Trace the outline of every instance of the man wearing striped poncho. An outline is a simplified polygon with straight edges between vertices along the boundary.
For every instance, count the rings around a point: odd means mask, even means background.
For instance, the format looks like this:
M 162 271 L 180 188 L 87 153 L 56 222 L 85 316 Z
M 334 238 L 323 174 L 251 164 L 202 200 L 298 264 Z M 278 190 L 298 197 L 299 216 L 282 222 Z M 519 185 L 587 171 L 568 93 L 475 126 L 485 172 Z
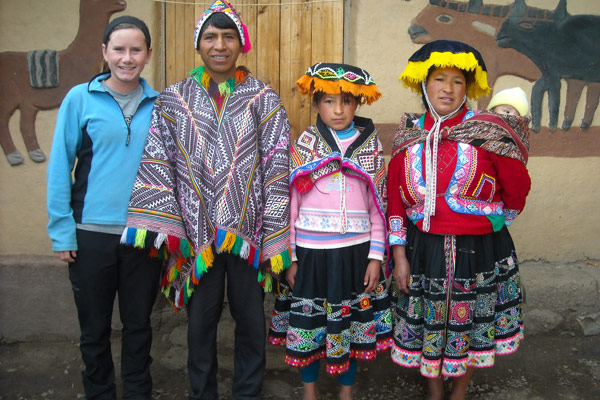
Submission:
M 289 234 L 289 122 L 279 96 L 271 87 L 250 76 L 248 70 L 236 66 L 237 57 L 250 49 L 249 38 L 238 14 L 228 2 L 217 0 L 201 17 L 196 28 L 195 45 L 205 64 L 191 71 L 191 76 L 165 89 L 155 103 L 148 140 L 131 197 L 127 225 L 121 241 L 150 249 L 166 260 L 167 269 L 162 281 L 162 289 L 176 309 L 188 307 L 188 367 L 192 390 L 190 399 L 217 399 L 217 365 L 216 334 L 223 303 L 226 282 L 230 310 L 236 322 L 233 389 L 233 398 L 259 399 L 265 364 L 265 322 L 263 305 L 264 291 L 270 291 L 278 284 L 272 279 L 290 265 Z

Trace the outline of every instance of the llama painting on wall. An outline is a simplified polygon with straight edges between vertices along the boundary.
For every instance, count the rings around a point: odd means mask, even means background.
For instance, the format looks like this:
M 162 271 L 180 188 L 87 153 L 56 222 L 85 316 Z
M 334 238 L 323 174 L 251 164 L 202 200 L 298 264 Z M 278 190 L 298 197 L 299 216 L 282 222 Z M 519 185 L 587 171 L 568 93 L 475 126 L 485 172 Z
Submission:
M 59 107 L 66 93 L 75 85 L 87 81 L 98 73 L 102 61 L 101 44 L 102 34 L 112 14 L 125 10 L 127 3 L 123 0 L 80 0 L 79 17 L 79 27 L 75 38 L 67 48 L 59 51 L 45 50 L 22 52 L 9 51 L 0 53 L 0 130 L 0 144 L 10 165 L 15 166 L 23 163 L 25 159 L 13 142 L 9 128 L 9 120 L 16 110 L 20 110 L 20 129 L 29 157 L 36 162 L 45 162 L 46 156 L 38 143 L 35 127 L 36 114 L 41 110 L 49 110 Z

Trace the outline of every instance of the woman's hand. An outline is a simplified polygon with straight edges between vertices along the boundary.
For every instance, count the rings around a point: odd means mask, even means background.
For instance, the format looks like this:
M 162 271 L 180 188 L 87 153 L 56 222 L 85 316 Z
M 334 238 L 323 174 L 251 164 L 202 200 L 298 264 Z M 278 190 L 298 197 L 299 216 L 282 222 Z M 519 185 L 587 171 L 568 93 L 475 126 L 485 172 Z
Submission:
M 286 279 L 292 291 L 294 289 L 295 279 L 297 273 L 298 267 L 298 266 L 297 262 L 292 262 L 286 273 Z
M 54 252 L 58 259 L 65 262 L 75 262 L 75 260 L 77 256 L 77 252 L 76 250 L 73 250 L 69 251 L 56 251 Z
M 364 278 L 365 294 L 373 291 L 379 282 L 379 280 L 381 269 L 381 261 L 377 260 L 370 260 Z
M 405 246 L 396 245 L 392 247 L 393 256 L 395 265 L 393 271 L 393 276 L 398 289 L 407 294 L 410 292 L 408 287 L 410 276 L 410 266 L 405 253 Z

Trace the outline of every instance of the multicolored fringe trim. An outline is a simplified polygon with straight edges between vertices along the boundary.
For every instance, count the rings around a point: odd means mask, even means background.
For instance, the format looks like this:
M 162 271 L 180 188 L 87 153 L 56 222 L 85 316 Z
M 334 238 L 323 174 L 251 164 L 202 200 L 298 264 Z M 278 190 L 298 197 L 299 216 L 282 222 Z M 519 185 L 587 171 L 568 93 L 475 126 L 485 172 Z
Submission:
M 286 338 L 284 337 L 280 337 L 269 334 L 268 337 L 268 343 L 272 345 L 279 346 L 285 346 L 286 344 Z
M 376 349 L 366 350 L 359 350 L 351 349 L 349 358 L 364 361 L 370 361 L 375 360 L 377 354 L 390 350 L 393 344 L 393 338 L 387 338 L 376 342 Z M 326 349 L 322 349 L 305 358 L 295 357 L 288 354 L 285 355 L 285 363 L 292 367 L 299 368 L 303 368 L 318 360 L 327 358 Z M 345 373 L 349 368 L 349 360 L 347 360 L 343 363 L 339 364 L 329 364 L 328 362 L 326 367 L 328 374 L 336 375 Z M 268 342 L 273 345 L 280 346 L 286 346 L 286 338 L 269 335 L 268 338 Z
M 299 358 L 291 356 L 287 354 L 285 356 L 285 363 L 290 366 L 297 368 L 303 368 L 311 364 L 315 361 L 319 360 L 326 357 L 326 352 L 323 348 L 323 350 L 313 354 L 309 357 L 305 358 Z
M 165 296 L 172 301 L 176 311 L 184 307 L 193 293 L 195 287 L 212 266 L 215 258 L 214 250 L 218 254 L 225 252 L 237 255 L 247 260 L 249 265 L 258 270 L 258 281 L 266 292 L 278 291 L 279 287 L 278 281 L 274 286 L 272 274 L 279 275 L 291 265 L 291 249 L 287 249 L 281 253 L 269 259 L 267 265 L 262 265 L 262 253 L 236 234 L 222 229 L 217 229 L 214 238 L 214 249 L 210 241 L 204 250 L 195 252 L 190 241 L 178 237 L 135 228 L 125 228 L 121 238 L 121 243 L 149 250 L 150 256 L 168 260 L 169 256 L 175 257 L 176 262 L 168 268 L 162 278 L 161 289 Z M 189 273 L 182 288 L 173 290 L 172 283 L 179 278 L 183 271 L 183 264 L 187 261 L 193 262 L 193 267 Z
M 481 368 L 492 367 L 495 363 L 495 355 L 500 356 L 515 353 L 524 337 L 523 332 L 523 325 L 520 325 L 520 331 L 511 337 L 503 339 L 495 339 L 495 348 L 487 351 L 479 351 L 469 350 L 461 359 L 453 359 L 445 358 L 433 360 L 423 357 L 422 350 L 411 351 L 403 348 L 394 343 L 392 348 L 391 357 L 393 362 L 401 366 L 411 368 L 419 368 L 422 375 L 428 378 L 435 378 L 441 375 L 445 377 L 457 377 L 466 374 L 468 367 Z
M 325 351 L 320 354 L 316 354 L 308 359 L 301 360 L 290 356 L 286 354 L 285 359 L 286 364 L 298 368 L 304 368 L 310 365 L 314 362 L 320 360 L 321 358 L 325 358 Z M 329 375 L 340 375 L 345 373 L 349 370 L 350 366 L 350 360 L 348 359 L 340 364 L 331 364 L 327 363 L 326 370 Z
M 301 94 L 311 96 L 316 92 L 321 92 L 329 94 L 336 95 L 343 93 L 348 93 L 360 98 L 361 104 L 371 104 L 376 101 L 382 96 L 373 79 L 364 69 L 347 64 L 327 63 L 316 63 L 308 68 L 305 74 L 295 82 L 300 90 Z
M 351 361 L 347 360 L 340 364 L 327 364 L 326 369 L 327 373 L 331 375 L 340 375 L 348 371 L 350 367 L 350 362 Z
M 242 68 L 238 68 L 235 72 L 233 77 L 225 81 L 218 84 L 218 88 L 220 95 L 224 96 L 228 96 L 234 92 L 236 86 L 241 83 L 245 81 L 247 75 L 247 71 Z M 205 66 L 199 66 L 190 71 L 190 75 L 196 82 L 204 87 L 209 91 L 211 76 L 205 72 Z
M 336 95 L 343 93 L 349 93 L 361 99 L 361 103 L 370 105 L 381 97 L 381 94 L 375 85 L 370 86 L 358 85 L 342 79 L 332 82 L 322 80 L 304 75 L 296 82 L 300 90 L 303 95 L 311 95 L 315 92 L 320 91 L 324 93 Z

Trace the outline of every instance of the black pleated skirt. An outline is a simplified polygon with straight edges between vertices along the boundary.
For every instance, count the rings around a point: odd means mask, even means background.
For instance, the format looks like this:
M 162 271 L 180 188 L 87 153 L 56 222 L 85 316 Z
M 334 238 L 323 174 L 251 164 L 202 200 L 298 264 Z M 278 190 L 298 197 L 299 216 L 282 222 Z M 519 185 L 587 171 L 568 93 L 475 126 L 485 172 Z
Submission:
M 506 227 L 497 232 L 484 235 L 437 235 L 422 232 L 411 223 L 408 230 L 406 252 L 410 267 L 410 283 L 408 295 L 398 290 L 393 281 L 394 344 L 392 350 L 392 359 L 398 364 L 408 367 L 419 367 L 422 375 L 432 378 L 440 375 L 449 376 L 465 375 L 467 367 L 488 367 L 494 364 L 495 355 L 509 354 L 516 351 L 523 336 L 522 307 L 522 293 L 517 258 L 512 239 Z
M 390 301 L 383 274 L 380 272 L 380 281 L 375 290 L 369 293 L 364 292 L 364 278 L 369 261 L 368 256 L 370 244 L 366 243 L 337 249 L 309 249 L 298 247 L 296 251 L 298 259 L 298 270 L 295 280 L 295 289 L 292 293 L 284 283 L 276 301 L 269 333 L 269 341 L 273 344 L 286 344 L 286 364 L 301 368 L 323 357 L 327 360 L 327 371 L 332 374 L 342 374 L 349 368 L 349 358 L 368 360 L 374 359 L 377 353 L 390 349 L 392 340 L 392 323 Z

